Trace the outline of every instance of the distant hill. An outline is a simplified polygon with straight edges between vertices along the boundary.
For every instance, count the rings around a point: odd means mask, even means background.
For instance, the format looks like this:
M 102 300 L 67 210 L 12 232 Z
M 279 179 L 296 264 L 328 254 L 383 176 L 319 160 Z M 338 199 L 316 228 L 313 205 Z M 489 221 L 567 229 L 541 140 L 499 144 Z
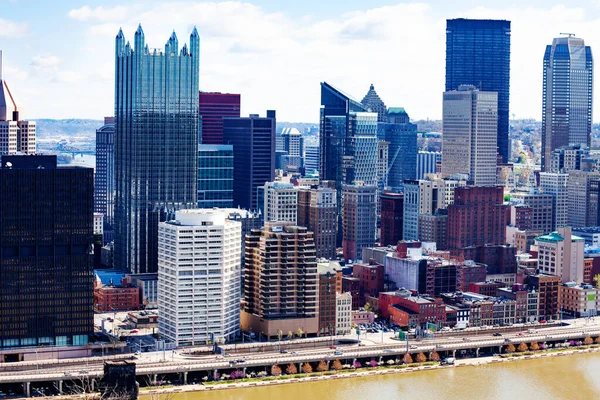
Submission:
M 103 120 L 79 119 L 64 119 L 60 120 L 48 119 L 31 119 L 37 123 L 37 136 L 41 139 L 65 136 L 69 137 L 74 136 L 88 136 L 95 137 L 95 132 L 99 127 L 103 126 Z

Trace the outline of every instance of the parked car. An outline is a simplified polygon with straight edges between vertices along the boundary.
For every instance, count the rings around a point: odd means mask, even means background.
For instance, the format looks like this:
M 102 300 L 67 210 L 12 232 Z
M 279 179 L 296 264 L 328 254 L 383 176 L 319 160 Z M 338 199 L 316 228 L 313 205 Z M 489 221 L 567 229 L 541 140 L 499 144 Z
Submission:
M 498 337 L 502 336 L 502 334 L 498 332 L 496 332 L 492 334 L 494 335 L 492 336 Z
M 289 352 L 287 351 L 289 350 L 284 349 L 280 350 L 280 353 L 282 354 L 286 354 Z
M 331 344 L 330 349 L 335 349 L 338 347 L 334 345 L 332 345 Z
M 335 350 L 334 353 L 334 355 L 343 355 L 343 352 L 340 350 Z

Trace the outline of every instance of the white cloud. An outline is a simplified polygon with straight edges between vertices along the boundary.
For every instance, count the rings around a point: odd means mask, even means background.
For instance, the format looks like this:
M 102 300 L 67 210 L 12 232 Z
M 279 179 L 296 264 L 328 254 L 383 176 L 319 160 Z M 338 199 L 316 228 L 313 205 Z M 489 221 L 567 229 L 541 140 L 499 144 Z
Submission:
M 96 20 L 99 21 L 111 21 L 117 19 L 122 18 L 126 16 L 127 8 L 123 6 L 119 6 L 111 8 L 107 8 L 100 6 L 93 8 L 88 6 L 84 6 L 77 9 L 73 9 L 68 12 L 68 17 L 75 20 L 82 21 Z
M 27 36 L 29 33 L 29 24 L 26 22 L 15 22 L 0 18 L 0 38 L 17 38 Z
M 59 66 L 62 60 L 58 57 L 53 55 L 37 55 L 39 56 L 34 56 L 31 62 L 31 66 L 35 69 L 39 70 L 46 69 L 53 69 Z

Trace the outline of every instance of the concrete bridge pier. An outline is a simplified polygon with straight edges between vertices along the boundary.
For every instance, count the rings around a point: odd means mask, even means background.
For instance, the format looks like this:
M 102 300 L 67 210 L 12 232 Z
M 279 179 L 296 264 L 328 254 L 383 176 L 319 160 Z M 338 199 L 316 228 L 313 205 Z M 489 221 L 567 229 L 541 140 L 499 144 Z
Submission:
M 24 393 L 26 397 L 31 397 L 31 383 L 29 382 L 25 382 L 23 383 Z
M 456 350 L 452 350 L 452 357 L 454 357 L 455 359 L 456 355 Z
M 383 356 L 379 356 L 378 364 L 381 364 L 383 360 Z
M 183 372 L 183 383 L 187 385 L 188 381 L 188 372 L 186 371 L 187 372 Z
M 476 357 L 479 357 L 480 348 L 476 348 Z
M 156 385 L 157 379 L 157 374 L 153 374 L 153 379 L 152 381 L 154 385 Z
M 501 354 L 502 352 L 502 350 L 503 346 L 499 346 L 498 353 Z
M 218 372 L 218 371 L 216 368 L 213 372 L 213 379 L 217 380 L 216 379 L 218 375 L 217 376 Z
M 64 381 L 60 380 L 58 382 L 58 390 L 60 395 L 64 394 L 63 393 L 63 382 Z

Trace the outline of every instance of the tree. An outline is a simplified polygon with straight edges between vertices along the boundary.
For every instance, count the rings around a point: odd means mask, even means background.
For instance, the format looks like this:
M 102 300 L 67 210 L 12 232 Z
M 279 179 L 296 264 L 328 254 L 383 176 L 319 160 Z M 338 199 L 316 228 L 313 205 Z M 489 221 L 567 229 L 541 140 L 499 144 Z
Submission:
M 320 372 L 324 372 L 328 371 L 329 368 L 327 364 L 324 360 L 321 360 L 318 365 L 317 367 L 317 371 Z
M 517 348 L 517 351 L 520 352 L 524 352 L 528 350 L 528 347 L 526 343 L 525 342 L 521 342 Z
M 413 360 L 410 354 L 408 353 L 406 353 L 402 359 L 403 363 L 408 364 L 414 363 L 413 362 Z
M 538 343 L 536 342 L 532 342 L 530 345 L 529 349 L 533 351 L 536 351 L 540 349 L 540 347 Z
M 307 362 L 303 364 L 301 368 L 302 372 L 308 374 L 313 372 L 312 365 L 311 367 L 310 363 Z
M 419 353 L 418 353 L 415 359 L 417 363 L 422 363 L 427 361 L 427 359 L 425 355 L 421 352 Z
M 287 337 L 290 341 L 293 337 L 293 335 L 292 331 L 288 331 Z
M 516 350 L 513 344 L 512 343 L 508 344 L 505 348 L 505 352 L 508 353 L 512 353 L 516 351 Z
M 286 370 L 286 374 L 291 375 L 297 374 L 297 369 L 294 363 L 290 363 L 287 367 Z
M 440 362 L 440 357 L 438 353 L 436 351 L 432 351 L 434 352 L 431 352 L 429 358 L 432 361 Z
M 280 376 L 282 372 L 280 367 L 276 364 L 271 367 L 271 375 L 274 376 Z
M 283 331 L 280 329 L 278 329 L 277 332 L 278 340 L 281 341 L 283 335 Z
M 364 307 L 363 307 L 365 311 L 372 311 L 373 308 L 372 308 L 371 304 L 367 302 L 368 303 L 365 303 Z
M 592 338 L 588 336 L 584 339 L 583 343 L 586 345 L 591 345 L 593 342 Z
M 596 288 L 600 288 L 600 274 L 596 274 L 595 276 L 594 274 L 593 280 L 596 284 Z
M 296 330 L 297 337 L 301 337 L 303 335 L 304 331 L 303 332 L 302 328 L 298 328 L 297 332 Z
M 595 343 L 600 344 L 600 336 L 595 339 Z
M 332 364 L 330 368 L 336 371 L 338 371 L 342 369 L 343 367 L 341 363 L 337 358 Z

